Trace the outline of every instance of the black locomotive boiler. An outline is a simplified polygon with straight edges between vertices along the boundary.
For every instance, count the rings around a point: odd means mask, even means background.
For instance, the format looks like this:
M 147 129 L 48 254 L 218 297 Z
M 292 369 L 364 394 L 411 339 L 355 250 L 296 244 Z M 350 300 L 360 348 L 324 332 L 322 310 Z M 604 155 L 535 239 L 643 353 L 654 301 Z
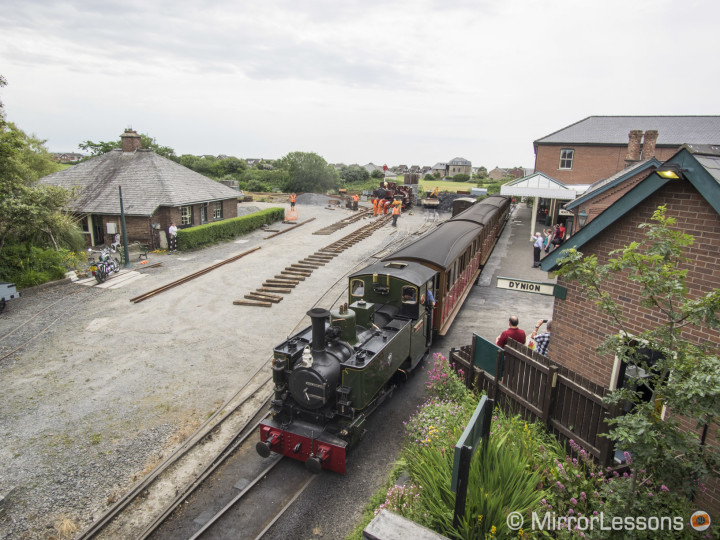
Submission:
M 363 436 L 367 417 L 391 394 L 395 375 L 412 371 L 427 354 L 438 327 L 433 315 L 438 314 L 445 330 L 480 272 L 509 214 L 509 200 L 504 197 L 491 197 L 476 204 L 407 247 L 349 276 L 348 303 L 333 311 L 316 308 L 308 311 L 312 324 L 274 348 L 273 365 L 274 396 L 271 405 L 271 415 L 260 424 L 260 440 L 256 447 L 261 456 L 267 457 L 273 452 L 301 461 L 315 473 L 324 469 L 345 473 L 346 451 Z M 428 290 L 436 299 L 435 309 L 428 300 Z M 398 257 L 404 251 L 407 259 Z M 474 212 L 460 218 L 475 207 Z

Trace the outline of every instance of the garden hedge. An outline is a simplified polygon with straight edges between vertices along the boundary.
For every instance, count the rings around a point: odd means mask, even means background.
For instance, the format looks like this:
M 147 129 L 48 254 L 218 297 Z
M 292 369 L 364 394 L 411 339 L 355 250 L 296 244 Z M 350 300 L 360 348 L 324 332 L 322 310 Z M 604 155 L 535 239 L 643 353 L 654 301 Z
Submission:
M 285 208 L 270 208 L 252 214 L 178 230 L 177 241 L 178 249 L 183 250 L 193 249 L 223 241 L 231 240 L 238 236 L 254 231 L 264 225 L 284 219 Z

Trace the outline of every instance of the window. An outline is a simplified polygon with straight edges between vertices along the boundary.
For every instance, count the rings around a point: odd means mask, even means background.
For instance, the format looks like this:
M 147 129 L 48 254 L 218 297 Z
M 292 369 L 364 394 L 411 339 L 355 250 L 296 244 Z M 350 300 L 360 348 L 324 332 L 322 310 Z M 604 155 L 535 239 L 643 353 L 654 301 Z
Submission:
M 181 225 L 192 225 L 192 208 L 189 206 L 184 206 L 180 208 L 181 214 Z
M 222 201 L 216 201 L 214 204 L 213 218 L 214 220 L 218 220 L 223 218 L 223 210 Z
M 402 289 L 402 304 L 417 304 L 417 288 L 413 286 L 404 286 Z
M 364 281 L 355 279 L 357 280 L 352 280 L 351 285 L 351 295 L 355 297 L 362 297 L 364 294 Z
M 574 149 L 561 149 L 560 158 L 559 169 L 564 170 L 570 170 L 572 169 L 574 154 Z
M 201 205 L 200 210 L 200 218 L 201 224 L 205 223 L 207 222 L 208 206 L 206 202 L 205 204 Z

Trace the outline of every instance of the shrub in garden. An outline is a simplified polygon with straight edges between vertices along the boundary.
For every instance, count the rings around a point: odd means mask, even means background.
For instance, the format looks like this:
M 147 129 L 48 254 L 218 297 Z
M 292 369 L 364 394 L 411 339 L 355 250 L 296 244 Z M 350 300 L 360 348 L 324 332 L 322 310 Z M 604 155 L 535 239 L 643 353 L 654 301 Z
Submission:
M 179 230 L 177 238 L 179 249 L 184 250 L 196 248 L 226 240 L 230 240 L 240 235 L 248 233 L 259 228 L 263 225 L 284 219 L 284 208 L 269 208 L 256 213 Z

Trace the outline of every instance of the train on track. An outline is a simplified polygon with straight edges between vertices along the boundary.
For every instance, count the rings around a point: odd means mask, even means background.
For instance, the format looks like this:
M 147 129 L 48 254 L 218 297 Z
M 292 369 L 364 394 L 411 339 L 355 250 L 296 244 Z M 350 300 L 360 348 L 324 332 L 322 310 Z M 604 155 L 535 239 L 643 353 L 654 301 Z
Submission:
M 309 310 L 311 325 L 275 347 L 272 364 L 274 389 L 270 416 L 260 423 L 260 440 L 255 447 L 261 456 L 268 457 L 274 452 L 304 462 L 309 470 L 317 473 L 324 469 L 344 474 L 346 466 L 346 453 L 363 435 L 367 418 L 392 392 L 398 377 L 412 371 L 428 353 L 434 336 L 446 333 L 488 258 L 510 214 L 510 199 L 503 196 L 490 196 L 454 216 L 414 242 L 377 262 L 349 276 L 348 302 L 333 311 L 317 308 Z M 434 308 L 428 300 L 428 290 L 435 297 Z

